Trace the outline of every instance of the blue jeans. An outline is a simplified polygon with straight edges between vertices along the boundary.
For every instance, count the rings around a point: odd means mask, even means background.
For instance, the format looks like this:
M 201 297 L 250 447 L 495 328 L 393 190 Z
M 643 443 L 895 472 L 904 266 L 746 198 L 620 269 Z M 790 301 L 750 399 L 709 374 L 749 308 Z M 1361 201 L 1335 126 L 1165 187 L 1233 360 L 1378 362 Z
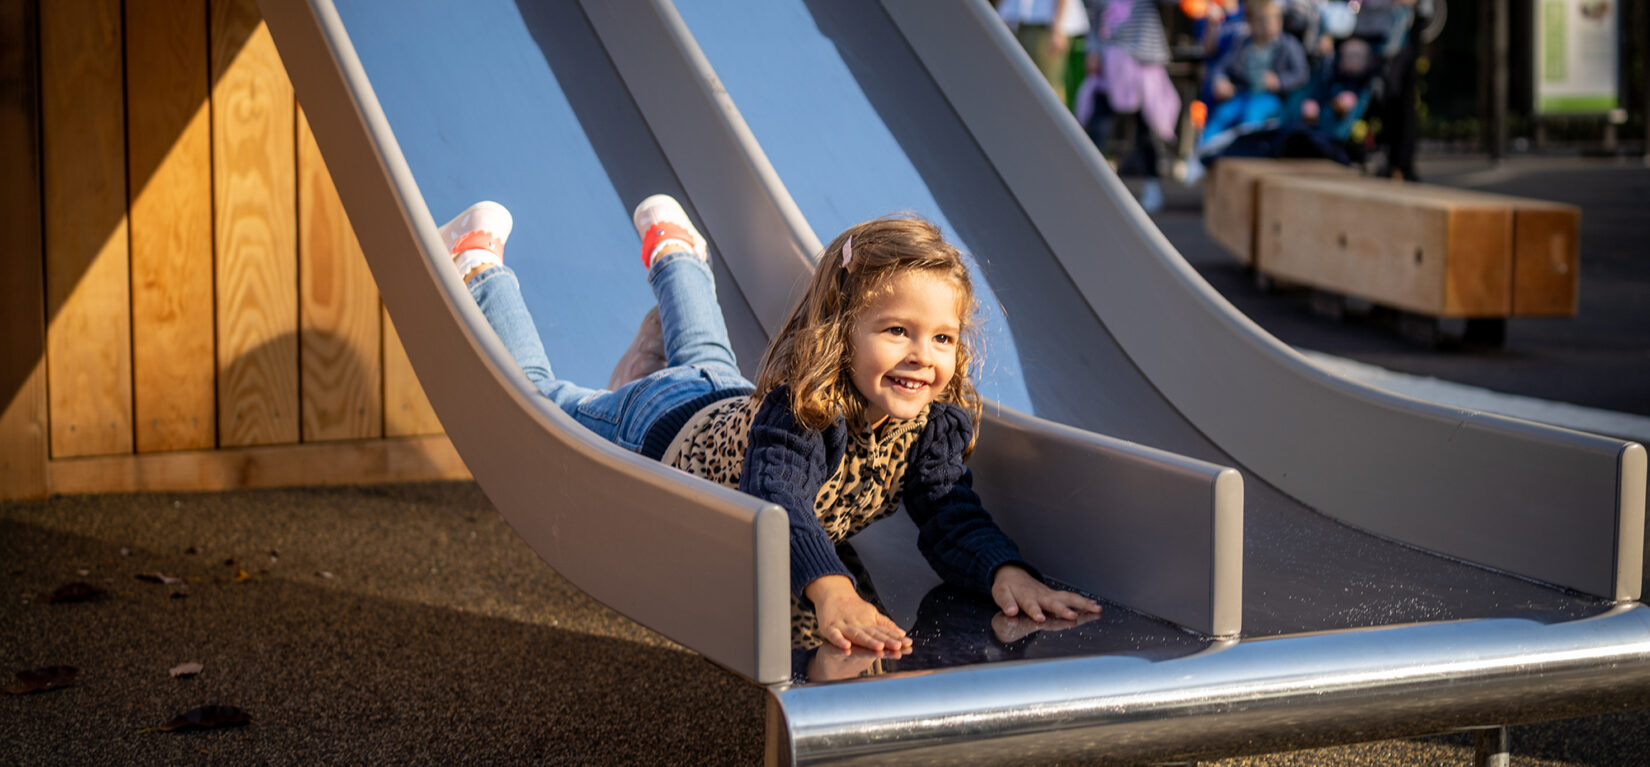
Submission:
M 667 367 L 612 391 L 579 386 L 554 376 L 540 337 L 523 299 L 515 273 L 504 265 L 489 269 L 472 280 L 468 288 L 491 326 L 529 380 L 551 401 L 582 425 L 629 451 L 637 451 L 654 423 L 674 409 L 714 391 L 754 388 L 738 369 L 715 292 L 714 280 L 709 267 L 690 252 L 682 251 L 660 255 L 647 275 L 658 303 Z

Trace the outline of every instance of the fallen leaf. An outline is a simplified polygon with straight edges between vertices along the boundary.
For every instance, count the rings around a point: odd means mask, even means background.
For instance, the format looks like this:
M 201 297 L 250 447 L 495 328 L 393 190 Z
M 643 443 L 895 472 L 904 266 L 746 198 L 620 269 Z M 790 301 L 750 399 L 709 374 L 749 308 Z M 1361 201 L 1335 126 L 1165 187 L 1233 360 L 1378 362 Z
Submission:
M 334 574 L 329 571 L 320 571 L 316 573 L 320 577 L 324 579 L 334 579 Z
M 185 662 L 174 667 L 169 671 L 170 675 L 175 678 L 180 677 L 191 677 L 201 673 L 204 669 L 203 665 L 197 662 Z
M 135 575 L 136 579 L 148 582 L 169 585 L 183 583 L 183 579 L 166 575 L 156 572 L 154 573 L 141 573 Z
M 90 575 L 90 570 L 86 569 L 77 569 L 77 574 L 83 577 L 86 577 Z
M 245 725 L 254 721 L 248 713 L 237 707 L 231 706 L 212 705 L 198 707 L 176 717 L 157 728 L 163 732 L 169 732 Z
M 123 547 L 118 551 L 122 557 L 129 557 L 131 553 L 130 549 L 127 547 Z
M 108 596 L 108 592 L 101 588 L 94 585 L 82 582 L 72 582 L 61 585 L 51 593 L 43 593 L 39 596 L 40 601 L 53 604 L 58 603 L 98 601 Z
M 251 580 L 255 577 L 242 568 L 237 567 L 233 582 L 240 583 Z
M 25 694 L 55 689 L 73 685 L 78 669 L 71 666 L 53 666 L 39 669 L 16 671 L 15 675 L 18 681 L 3 688 L 4 692 L 10 694 Z

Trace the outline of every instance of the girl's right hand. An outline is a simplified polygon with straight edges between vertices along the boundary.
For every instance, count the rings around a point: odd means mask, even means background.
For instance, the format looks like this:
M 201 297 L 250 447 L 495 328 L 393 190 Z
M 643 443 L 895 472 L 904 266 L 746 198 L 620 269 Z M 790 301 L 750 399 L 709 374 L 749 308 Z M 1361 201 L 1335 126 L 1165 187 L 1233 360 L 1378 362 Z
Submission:
M 818 622 L 818 634 L 824 642 L 847 652 L 857 645 L 871 650 L 904 653 L 911 649 L 912 641 L 897 624 L 859 596 L 848 577 L 840 575 L 827 575 L 812 581 L 804 590 L 807 597 L 813 602 Z

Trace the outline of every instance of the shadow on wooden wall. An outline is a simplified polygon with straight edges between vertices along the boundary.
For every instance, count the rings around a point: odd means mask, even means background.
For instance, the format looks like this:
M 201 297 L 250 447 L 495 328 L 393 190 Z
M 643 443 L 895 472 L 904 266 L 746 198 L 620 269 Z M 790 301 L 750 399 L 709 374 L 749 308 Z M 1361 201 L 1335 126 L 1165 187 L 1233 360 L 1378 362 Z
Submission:
M 389 321 L 317 146 L 253 0 L 25 0 L 0 6 L 0 153 L 7 164 L 0 186 L 0 223 L 22 255 L 0 266 L 0 315 L 10 338 L 0 359 L 0 498 L 111 490 L 186 489 L 467 476 L 441 432 Z

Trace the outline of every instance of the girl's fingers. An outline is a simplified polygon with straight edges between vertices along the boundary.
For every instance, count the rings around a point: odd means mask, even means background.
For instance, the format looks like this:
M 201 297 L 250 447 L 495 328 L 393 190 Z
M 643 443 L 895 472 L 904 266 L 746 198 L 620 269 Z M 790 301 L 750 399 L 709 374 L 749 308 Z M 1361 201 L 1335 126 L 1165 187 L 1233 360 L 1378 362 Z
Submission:
M 851 650 L 851 643 L 842 631 L 834 626 L 826 629 L 822 632 L 822 636 L 826 643 L 844 650 Z

